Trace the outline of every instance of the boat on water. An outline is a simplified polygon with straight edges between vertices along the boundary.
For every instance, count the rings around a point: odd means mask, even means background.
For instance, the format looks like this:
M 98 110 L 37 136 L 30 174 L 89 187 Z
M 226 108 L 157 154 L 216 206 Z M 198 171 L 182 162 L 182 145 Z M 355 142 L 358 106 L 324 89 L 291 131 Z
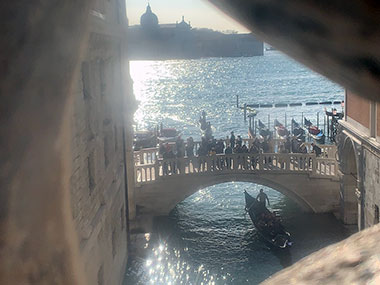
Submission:
M 312 122 L 305 117 L 304 120 L 304 124 L 306 127 L 308 131 L 311 135 L 318 135 L 321 131 L 318 127 L 312 124 Z
M 291 246 L 293 244 L 290 240 L 291 235 L 285 229 L 281 223 L 278 217 L 276 217 L 274 213 L 270 212 L 263 204 L 259 202 L 253 197 L 244 190 L 246 204 L 245 208 L 249 215 L 255 227 L 262 238 L 271 245 L 277 248 L 283 249 Z
M 143 130 L 141 131 L 137 131 L 134 133 L 133 146 L 133 147 L 135 151 L 145 148 L 149 148 L 156 147 L 157 143 L 157 139 L 156 132 L 151 130 Z
M 291 127 L 293 136 L 294 136 L 299 140 L 303 142 L 305 142 L 306 137 L 305 136 L 305 130 L 301 127 L 299 123 L 297 123 L 293 118 L 291 122 Z
M 289 131 L 286 129 L 284 125 L 280 123 L 276 118 L 274 121 L 274 126 L 276 130 L 278 135 L 281 137 L 285 137 L 289 135 Z
M 174 128 L 164 128 L 160 129 L 159 135 L 157 139 L 159 143 L 168 143 L 172 142 L 173 144 L 177 139 L 179 135 L 180 137 L 180 132 L 178 131 Z
M 264 138 L 270 137 L 271 136 L 271 132 L 263 122 L 259 119 L 258 122 L 258 127 L 260 136 L 262 136 Z
M 315 141 L 318 144 L 325 144 L 325 136 L 322 130 L 316 135 L 311 135 L 311 136 Z

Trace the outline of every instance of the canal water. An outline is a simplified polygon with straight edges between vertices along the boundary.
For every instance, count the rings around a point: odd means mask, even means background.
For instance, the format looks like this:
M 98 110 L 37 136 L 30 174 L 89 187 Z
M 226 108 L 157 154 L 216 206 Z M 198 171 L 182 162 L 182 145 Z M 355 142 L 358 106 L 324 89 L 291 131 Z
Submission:
M 212 186 L 201 190 L 176 206 L 168 217 L 159 218 L 154 223 L 154 229 L 152 233 L 140 236 L 139 243 L 140 249 L 138 254 L 130 258 L 124 284 L 257 284 L 279 271 L 318 249 L 346 238 L 350 233 L 330 214 L 306 214 L 290 199 L 270 188 L 250 183 L 233 182 Z M 174 127 L 182 131 L 184 140 L 191 135 L 194 139 L 200 139 L 200 131 L 197 123 L 202 110 L 206 111 L 208 120 L 212 123 L 215 138 L 226 137 L 231 131 L 247 137 L 247 124 L 243 119 L 243 111 L 236 108 L 236 94 L 242 103 L 287 103 L 343 100 L 343 88 L 314 73 L 278 52 L 271 51 L 261 57 L 162 61 L 139 61 L 131 62 L 131 75 L 134 82 L 135 97 L 141 102 L 134 117 L 139 129 L 152 128 L 160 121 L 167 127 Z M 244 211 L 244 189 L 255 196 L 262 187 L 268 195 L 271 203 L 269 208 L 281 214 L 285 226 L 292 234 L 294 244 L 291 249 L 284 251 L 271 249 L 260 239 L 248 216 Z M 320 122 L 323 122 L 323 106 L 302 106 L 304 107 L 260 109 L 257 116 L 265 123 L 269 114 L 272 121 L 275 117 L 284 124 L 286 112 L 289 125 L 291 117 L 300 122 L 302 114 L 316 123 L 317 112 L 320 112 Z

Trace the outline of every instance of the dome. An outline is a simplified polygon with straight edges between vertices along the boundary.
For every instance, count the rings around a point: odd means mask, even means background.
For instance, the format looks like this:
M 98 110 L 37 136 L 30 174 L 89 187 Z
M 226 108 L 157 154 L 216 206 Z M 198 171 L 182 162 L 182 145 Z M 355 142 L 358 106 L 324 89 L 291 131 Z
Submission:
M 143 28 L 147 28 L 149 29 L 158 27 L 158 17 L 153 13 L 149 4 L 148 5 L 146 9 L 146 12 L 142 15 L 140 19 L 140 23 Z
M 182 20 L 178 25 L 177 23 L 177 28 L 178 28 L 182 30 L 190 30 L 191 28 L 190 24 L 186 23 L 184 19 L 184 16 L 182 16 Z

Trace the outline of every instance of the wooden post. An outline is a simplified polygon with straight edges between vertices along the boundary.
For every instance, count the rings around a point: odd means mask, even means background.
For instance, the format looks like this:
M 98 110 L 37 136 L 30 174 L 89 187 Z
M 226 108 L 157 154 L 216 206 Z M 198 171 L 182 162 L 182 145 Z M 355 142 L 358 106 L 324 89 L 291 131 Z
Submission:
M 324 122 L 323 129 L 323 133 L 326 134 L 326 114 L 324 114 Z
M 253 133 L 256 137 L 255 132 L 256 132 L 255 127 L 255 118 L 253 115 L 252 120 Z
M 268 114 L 268 130 L 270 130 L 270 114 Z
M 236 95 L 236 105 L 238 109 L 239 107 L 239 95 Z
M 250 115 L 249 120 L 249 128 L 251 131 L 252 127 L 252 122 L 251 124 L 252 120 L 252 118 Z
M 292 117 L 291 126 L 291 134 L 293 134 L 293 123 L 292 123 L 294 119 L 294 117 Z
M 247 105 L 248 104 L 244 103 L 244 122 L 246 122 L 247 110 Z
M 304 128 L 304 117 L 303 112 L 301 113 L 302 117 L 301 120 L 302 128 Z
M 329 117 L 327 114 L 327 135 L 329 139 L 331 139 L 330 136 L 330 128 L 329 121 Z
M 257 134 L 257 121 L 255 121 L 255 132 L 254 133 L 256 138 Z
M 319 112 L 317 112 L 317 127 L 319 130 Z
M 287 127 L 287 115 L 285 111 L 285 130 Z

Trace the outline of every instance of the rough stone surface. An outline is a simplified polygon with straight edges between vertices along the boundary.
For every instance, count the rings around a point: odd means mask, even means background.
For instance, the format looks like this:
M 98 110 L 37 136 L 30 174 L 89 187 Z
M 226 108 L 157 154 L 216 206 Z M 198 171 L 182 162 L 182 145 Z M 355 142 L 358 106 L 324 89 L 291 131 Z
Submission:
M 364 231 L 360 232 L 341 242 L 323 249 L 303 259 L 292 266 L 276 274 L 261 284 L 263 285 L 294 284 L 306 284 L 310 285 L 317 284 L 380 284 L 380 249 L 379 245 L 380 239 L 380 226 L 375 226 Z
M 103 1 L 94 7 L 95 11 L 102 14 L 107 22 L 99 21 L 98 16 L 92 16 L 93 24 L 90 28 L 90 35 L 87 50 L 81 63 L 81 70 L 76 82 L 71 120 L 72 137 L 71 145 L 72 170 L 70 179 L 72 214 L 76 229 L 79 243 L 79 249 L 83 262 L 88 284 L 118 284 L 122 283 L 127 257 L 127 224 L 128 208 L 125 189 L 124 148 L 123 132 L 127 121 L 124 115 L 125 109 L 124 104 L 133 102 L 131 93 L 124 93 L 122 63 L 125 59 L 122 52 L 124 35 L 119 33 L 117 37 L 107 32 L 106 27 L 117 24 L 119 19 L 115 12 L 119 12 L 115 3 Z M 127 139 L 132 141 L 131 134 Z
M 364 207 L 365 211 L 364 215 L 365 227 L 370 227 L 376 223 L 375 218 L 375 206 L 380 207 L 380 154 L 375 152 L 370 151 L 369 149 L 365 149 L 363 153 L 363 159 L 365 163 L 364 168 L 364 179 L 363 183 L 365 194 L 365 202 Z

